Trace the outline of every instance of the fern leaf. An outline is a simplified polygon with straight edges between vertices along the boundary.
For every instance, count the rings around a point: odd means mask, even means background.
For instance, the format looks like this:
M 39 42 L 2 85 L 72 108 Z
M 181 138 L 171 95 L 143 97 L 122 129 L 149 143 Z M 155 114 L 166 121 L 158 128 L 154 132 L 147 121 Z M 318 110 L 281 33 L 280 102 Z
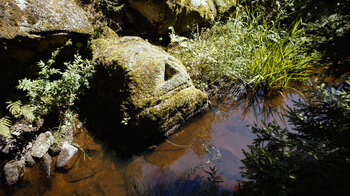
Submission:
M 21 112 L 24 117 L 31 122 L 35 120 L 35 114 L 34 116 L 35 107 L 33 107 L 31 106 L 27 104 L 21 107 Z
M 0 134 L 1 136 L 5 136 L 11 138 L 12 136 L 10 131 L 10 127 L 12 124 L 12 123 L 9 118 L 10 117 L 5 116 L 5 117 L 0 118 Z
M 11 114 L 16 118 L 18 118 L 22 116 L 21 108 L 22 104 L 20 100 L 13 102 L 11 101 L 5 102 L 9 105 L 5 108 L 8 109 Z

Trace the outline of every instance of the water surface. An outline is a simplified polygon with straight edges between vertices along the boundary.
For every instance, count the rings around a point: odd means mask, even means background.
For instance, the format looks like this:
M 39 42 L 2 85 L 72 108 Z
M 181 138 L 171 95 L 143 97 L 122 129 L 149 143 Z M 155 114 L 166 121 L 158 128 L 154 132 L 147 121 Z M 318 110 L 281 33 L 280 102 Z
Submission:
M 205 188 L 208 175 L 204 172 L 209 170 L 209 166 L 214 166 L 223 180 L 220 184 L 221 189 L 232 192 L 238 180 L 242 180 L 240 173 L 241 161 L 244 157 L 242 150 L 247 150 L 247 145 L 251 143 L 254 137 L 247 126 L 252 125 L 267 116 L 258 113 L 263 111 L 256 106 L 249 108 L 246 102 L 240 102 L 238 108 L 229 101 L 224 101 L 203 114 L 181 129 L 175 134 L 161 143 L 150 147 L 150 150 L 126 160 L 118 157 L 117 153 L 111 151 L 105 152 L 101 146 L 89 135 L 87 130 L 83 129 L 76 133 L 75 141 L 84 151 L 80 150 L 75 159 L 71 161 L 71 169 L 66 171 L 53 171 L 51 177 L 47 177 L 41 164 L 36 164 L 33 168 L 25 167 L 24 176 L 18 184 L 10 187 L 3 184 L 0 190 L 0 195 L 131 195 L 139 193 L 146 195 L 153 193 L 159 193 L 165 195 L 182 195 L 189 194 L 193 191 Z M 292 105 L 287 96 L 281 96 L 256 104 L 275 105 Z M 275 118 L 276 122 L 283 125 L 281 119 Z

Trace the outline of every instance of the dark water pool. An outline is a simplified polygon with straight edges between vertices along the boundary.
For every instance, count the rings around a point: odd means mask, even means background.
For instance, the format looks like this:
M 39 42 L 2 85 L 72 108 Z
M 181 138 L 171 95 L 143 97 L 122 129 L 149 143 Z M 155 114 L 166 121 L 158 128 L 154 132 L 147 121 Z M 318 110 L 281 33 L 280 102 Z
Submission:
M 37 164 L 32 168 L 26 167 L 23 178 L 17 185 L 11 187 L 1 184 L 0 195 L 139 195 L 159 194 L 164 195 L 184 195 L 199 191 L 206 187 L 206 180 L 209 175 L 204 172 L 209 170 L 209 166 L 214 166 L 223 181 L 220 185 L 220 189 L 232 192 L 238 180 L 242 179 L 240 173 L 241 161 L 244 157 L 241 149 L 247 149 L 247 145 L 251 143 L 254 137 L 247 126 L 260 121 L 263 115 L 258 115 L 259 111 L 251 108 L 246 110 L 246 103 L 242 102 L 239 107 L 223 103 L 217 104 L 217 107 L 199 117 L 188 125 L 184 127 L 175 134 L 157 146 L 152 146 L 151 150 L 127 160 L 118 159 L 114 152 L 104 152 L 100 144 L 96 143 L 85 129 L 75 135 L 75 141 L 86 152 L 80 151 L 74 164 L 69 171 L 55 171 L 50 178 L 46 177 L 41 164 Z M 291 105 L 288 96 L 276 96 L 263 104 L 267 105 Z M 283 124 L 279 118 L 275 118 L 279 124 Z M 259 110 L 265 114 L 266 111 Z

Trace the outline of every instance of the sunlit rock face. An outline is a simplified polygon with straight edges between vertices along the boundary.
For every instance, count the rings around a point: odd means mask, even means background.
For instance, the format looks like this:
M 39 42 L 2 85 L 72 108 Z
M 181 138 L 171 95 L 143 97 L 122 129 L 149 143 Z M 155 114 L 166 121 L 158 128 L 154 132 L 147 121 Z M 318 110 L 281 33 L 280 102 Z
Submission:
M 126 37 L 109 39 L 107 38 L 94 40 L 92 44 L 93 52 L 93 58 L 105 69 L 109 69 L 110 74 L 105 74 L 112 76 L 114 72 L 119 72 L 119 79 L 115 81 L 120 87 L 119 91 L 124 93 L 123 101 L 120 102 L 123 115 L 123 123 L 145 130 L 160 132 L 166 135 L 171 134 L 179 125 L 184 123 L 189 118 L 198 112 L 206 108 L 208 101 L 207 95 L 194 87 L 190 78 L 181 62 L 167 53 L 159 47 L 155 46 L 140 38 L 128 36 Z M 119 85 L 126 82 L 126 85 Z
M 178 1 L 170 0 L 128 0 L 129 3 L 132 9 L 136 11 L 141 18 L 145 19 L 148 24 L 144 26 L 136 20 L 134 26 L 140 30 L 145 31 L 149 33 L 156 33 L 160 34 L 168 32 L 168 27 L 173 26 L 176 32 L 181 33 L 189 30 L 195 25 L 204 25 L 208 24 L 213 21 L 217 14 L 216 8 L 214 2 L 211 0 L 176 0 Z
M 236 0 L 216 0 L 214 1 L 217 9 L 218 14 L 223 14 L 236 6 Z
M 88 34 L 92 33 L 93 29 L 91 24 L 89 22 L 87 17 L 82 9 L 78 6 L 74 0 L 62 0 L 58 1 L 54 0 L 6 0 L 0 2 L 0 38 L 12 39 L 18 36 L 30 36 L 34 37 L 39 36 L 45 32 L 59 31 L 60 32 L 70 32 Z

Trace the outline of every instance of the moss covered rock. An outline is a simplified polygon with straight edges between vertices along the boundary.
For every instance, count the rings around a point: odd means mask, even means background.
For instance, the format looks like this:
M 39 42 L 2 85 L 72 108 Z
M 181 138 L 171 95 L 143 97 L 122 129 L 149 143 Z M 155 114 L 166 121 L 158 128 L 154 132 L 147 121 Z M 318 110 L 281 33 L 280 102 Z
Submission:
M 110 91 L 112 87 L 116 91 L 123 92 L 124 100 L 118 104 L 123 105 L 122 109 L 124 113 L 123 122 L 131 126 L 162 133 L 166 135 L 170 134 L 181 124 L 193 115 L 207 107 L 208 99 L 206 94 L 198 90 L 193 86 L 192 82 L 183 65 L 179 60 L 171 56 L 159 47 L 154 46 L 139 37 L 130 37 L 115 38 L 111 39 L 105 38 L 95 40 L 92 42 L 93 56 L 94 60 L 97 61 L 102 68 L 110 70 L 103 80 L 108 81 L 111 87 L 103 91 Z M 116 99 L 115 96 L 109 97 L 107 92 L 100 92 L 99 94 L 109 99 Z M 119 77 L 112 80 L 107 78 L 112 76 Z M 106 100 L 105 103 L 110 103 L 110 100 Z M 126 82 L 127 80 L 127 85 L 120 85 Z M 119 75 L 114 73 L 119 71 Z M 121 89 L 115 88 L 117 85 Z
M 22 0 L 2 0 L 0 3 L 0 38 L 11 39 L 20 36 L 27 36 L 36 37 L 48 32 L 72 32 L 77 33 L 90 34 L 93 32 L 93 28 L 83 10 L 77 4 L 75 0 Z
M 218 14 L 223 14 L 228 11 L 232 8 L 236 6 L 236 0 L 215 0 L 215 4 L 217 9 Z
M 157 33 L 161 34 L 167 32 L 169 27 L 173 26 L 176 32 L 181 33 L 187 31 L 196 24 L 203 25 L 210 23 L 216 17 L 217 13 L 215 5 L 212 0 L 179 0 L 175 1 L 171 0 L 128 0 L 131 7 L 138 12 L 141 16 L 145 18 L 149 24 L 146 25 L 144 30 L 151 33 Z M 142 29 L 142 24 L 135 23 L 135 25 L 139 25 Z

